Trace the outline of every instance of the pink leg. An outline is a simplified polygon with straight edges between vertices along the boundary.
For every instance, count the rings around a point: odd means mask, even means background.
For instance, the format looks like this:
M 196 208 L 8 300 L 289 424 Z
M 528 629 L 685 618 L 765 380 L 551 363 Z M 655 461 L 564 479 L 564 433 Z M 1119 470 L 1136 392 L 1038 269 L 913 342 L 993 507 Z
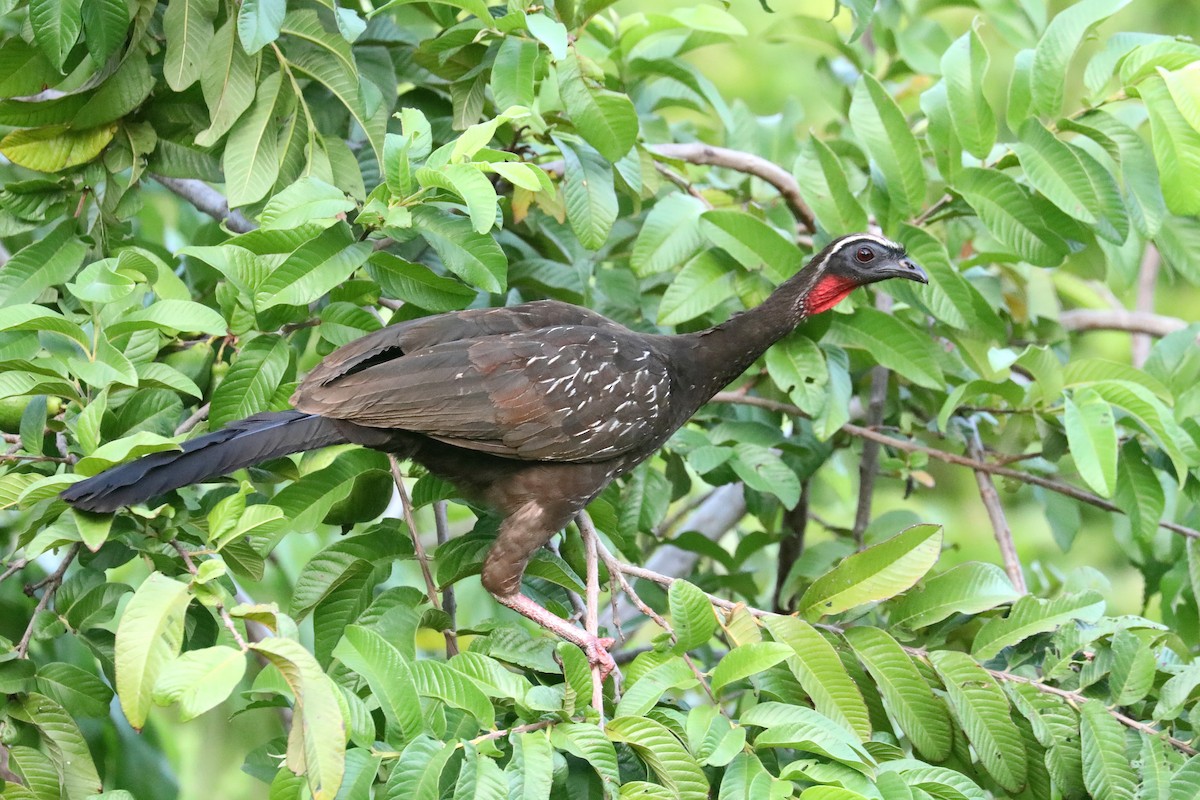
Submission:
M 602 680 L 616 669 L 616 663 L 607 650 L 616 641 L 611 638 L 595 636 L 584 631 L 542 607 L 523 594 L 517 593 L 506 596 L 496 595 L 496 599 L 505 606 L 525 616 L 564 639 L 580 647 L 588 658 L 590 664 L 600 670 Z

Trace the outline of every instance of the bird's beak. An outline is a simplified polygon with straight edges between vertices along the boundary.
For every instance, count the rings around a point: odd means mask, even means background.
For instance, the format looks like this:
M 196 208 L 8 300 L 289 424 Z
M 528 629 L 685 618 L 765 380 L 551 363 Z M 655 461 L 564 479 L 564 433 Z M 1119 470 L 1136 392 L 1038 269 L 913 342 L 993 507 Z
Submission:
M 887 277 L 892 277 L 908 279 L 923 284 L 929 284 L 929 278 L 926 272 L 912 260 L 906 257 L 901 259 L 895 263 L 895 265 L 889 268 Z

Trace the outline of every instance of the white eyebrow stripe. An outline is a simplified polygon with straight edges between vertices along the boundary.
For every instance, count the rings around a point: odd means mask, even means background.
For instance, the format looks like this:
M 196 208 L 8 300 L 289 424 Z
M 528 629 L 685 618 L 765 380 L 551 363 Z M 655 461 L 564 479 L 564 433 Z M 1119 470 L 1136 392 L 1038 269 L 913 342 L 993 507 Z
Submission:
M 847 235 L 827 252 L 821 262 L 813 262 L 810 266 L 822 266 L 842 250 L 852 245 L 856 245 L 868 241 L 885 248 L 903 251 L 904 247 L 900 244 L 884 237 L 866 233 Z

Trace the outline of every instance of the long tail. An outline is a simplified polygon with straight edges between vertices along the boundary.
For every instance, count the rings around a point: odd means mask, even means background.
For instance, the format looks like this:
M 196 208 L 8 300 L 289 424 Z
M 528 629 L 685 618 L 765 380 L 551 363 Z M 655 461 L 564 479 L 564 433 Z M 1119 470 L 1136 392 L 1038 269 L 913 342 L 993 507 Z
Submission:
M 332 420 L 295 411 L 261 413 L 233 423 L 217 431 L 184 443 L 181 451 L 158 452 L 113 468 L 71 486 L 60 494 L 65 501 L 83 510 L 95 512 L 112 512 L 121 507 L 145 501 L 174 489 L 195 483 L 270 459 L 294 453 L 349 442 Z

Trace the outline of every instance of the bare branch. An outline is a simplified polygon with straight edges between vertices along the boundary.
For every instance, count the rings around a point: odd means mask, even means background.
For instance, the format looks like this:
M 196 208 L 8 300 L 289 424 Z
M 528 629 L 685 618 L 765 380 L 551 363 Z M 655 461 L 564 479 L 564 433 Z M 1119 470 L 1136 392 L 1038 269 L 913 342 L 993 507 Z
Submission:
M 859 467 L 860 482 L 853 533 L 856 549 L 862 550 L 864 541 L 864 533 L 870 522 L 872 505 L 878 466 L 880 444 L 872 442 L 864 442 Z M 875 428 L 882 423 L 890 374 L 888 369 L 880 364 L 871 369 L 871 382 L 866 421 L 868 427 Z M 875 305 L 878 310 L 888 312 L 892 309 L 893 301 L 889 295 L 880 293 L 876 297 Z
M 1187 327 L 1187 322 L 1182 319 L 1139 311 L 1092 309 L 1073 309 L 1060 313 L 1059 323 L 1068 331 L 1082 331 L 1105 330 L 1124 331 L 1149 336 L 1162 337 Z
M 175 429 L 175 435 L 180 435 L 189 432 L 202 421 L 206 419 L 209 413 L 210 407 L 210 403 L 204 403 Z
M 808 233 L 816 230 L 815 219 L 811 210 L 802 198 L 798 183 L 788 171 L 762 157 L 742 151 L 700 143 L 668 143 L 648 146 L 651 152 L 662 157 L 675 159 L 695 164 L 721 167 L 752 175 L 761 179 L 773 186 L 781 195 L 796 218 Z
M 446 543 L 450 539 L 450 534 L 447 515 L 447 503 L 444 499 L 434 502 L 433 508 L 435 523 L 436 538 L 439 546 Z M 443 609 L 449 618 L 451 631 L 457 631 L 456 613 L 457 607 L 456 598 L 453 585 L 449 585 L 442 592 Z M 451 657 L 453 653 L 447 652 L 447 658 Z
M 224 224 L 231 232 L 244 233 L 254 230 L 257 226 L 238 211 L 231 211 L 226 198 L 217 190 L 200 180 L 175 178 L 158 175 L 150 175 L 159 183 L 192 205 L 201 212 Z
M 584 509 L 577 514 L 576 520 L 584 546 L 586 562 L 586 599 L 584 625 L 586 632 L 594 639 L 599 639 L 599 586 L 597 549 L 598 545 L 598 535 L 590 517 Z M 603 675 L 600 664 L 594 662 L 591 666 L 592 688 L 592 705 L 598 714 L 602 727 L 604 719 L 603 684 Z
M 65 573 L 78 554 L 82 543 L 75 543 L 69 549 L 56 569 L 37 585 L 44 587 L 44 591 L 36 606 L 27 626 L 16 648 L 16 653 L 19 658 L 27 657 L 28 650 L 36 623 L 38 615 L 47 608 L 62 583 Z
M 404 520 L 409 530 L 409 535 L 414 547 L 414 551 L 426 585 L 427 596 L 435 610 L 442 610 L 436 585 L 432 575 L 427 554 L 421 541 L 415 521 L 411 501 L 404 483 L 398 460 L 394 455 L 389 454 L 390 468 L 401 503 Z M 446 642 L 446 652 L 451 656 L 458 653 L 456 634 L 452 629 L 443 632 Z
M 218 612 L 223 624 L 230 633 L 235 642 L 243 653 L 249 650 L 248 644 L 237 628 L 235 622 L 222 601 L 218 599 L 214 603 L 214 607 Z M 194 577 L 198 576 L 198 569 L 189 551 L 176 539 L 172 539 L 169 543 L 181 557 L 188 572 Z
M 1016 590 L 1024 595 L 1028 591 L 1010 527 L 998 494 L 990 476 L 982 471 L 976 469 L 974 473 L 982 501 L 990 519 L 999 548 L 1005 569 Z M 983 461 L 984 449 L 976 426 L 973 425 L 967 437 L 967 447 L 969 455 L 977 461 Z
M 906 452 L 919 452 L 938 460 L 1037 486 L 1114 513 L 1124 513 L 1118 506 L 1094 494 L 1071 485 L 1019 470 L 954 454 L 911 441 L 903 440 L 847 422 L 841 429 L 845 433 L 863 439 L 876 441 L 886 446 Z M 802 410 L 789 404 L 753 396 L 722 392 L 714 396 L 711 402 L 753 405 L 800 417 L 806 416 Z M 1159 520 L 1158 525 L 1165 529 L 1191 538 L 1200 539 L 1200 531 L 1166 520 Z
M 1157 280 L 1161 265 L 1160 252 L 1153 243 L 1148 243 L 1140 264 L 1135 305 L 1135 312 L 1153 314 Z M 1150 336 L 1139 332 L 1132 337 L 1131 358 L 1133 366 L 1141 369 L 1149 355 L 1151 346 Z

